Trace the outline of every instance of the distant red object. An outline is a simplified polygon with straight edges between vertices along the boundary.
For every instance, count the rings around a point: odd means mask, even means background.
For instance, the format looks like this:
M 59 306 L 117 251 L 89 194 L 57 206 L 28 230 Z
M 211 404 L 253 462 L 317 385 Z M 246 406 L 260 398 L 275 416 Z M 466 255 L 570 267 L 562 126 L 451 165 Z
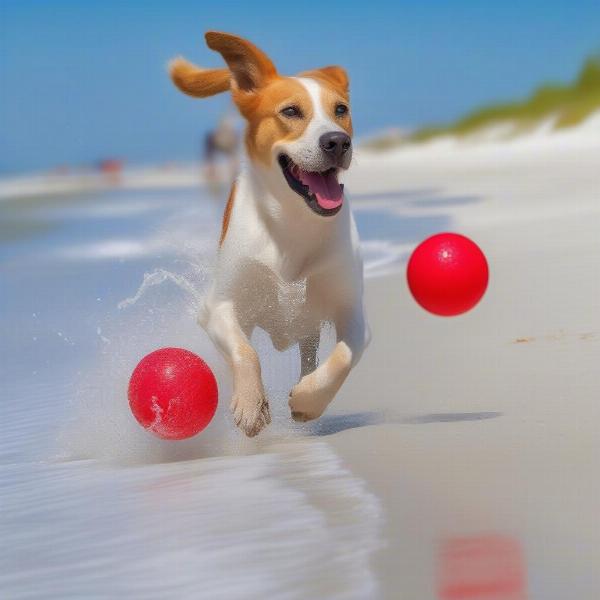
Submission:
M 496 534 L 479 536 L 447 539 L 441 546 L 438 560 L 438 599 L 443 600 L 526 600 L 527 592 L 526 566 L 519 542 L 511 537 Z
M 441 316 L 453 316 L 461 314 L 473 308 L 480 300 L 486 291 L 489 275 L 487 260 L 478 246 L 467 237 L 453 233 L 441 233 L 426 239 L 412 253 L 407 268 L 407 279 L 410 291 L 418 304 L 431 313 Z
M 141 360 L 133 371 L 129 384 L 128 395 L 131 411 L 139 423 L 146 429 L 160 438 L 171 440 L 179 440 L 191 437 L 203 430 L 211 421 L 217 408 L 218 396 L 217 382 L 210 368 L 199 356 L 187 350 L 178 348 L 163 348 L 150 353 Z
M 99 167 L 101 172 L 107 174 L 117 174 L 121 172 L 123 168 L 123 161 L 119 159 L 105 159 L 99 162 Z

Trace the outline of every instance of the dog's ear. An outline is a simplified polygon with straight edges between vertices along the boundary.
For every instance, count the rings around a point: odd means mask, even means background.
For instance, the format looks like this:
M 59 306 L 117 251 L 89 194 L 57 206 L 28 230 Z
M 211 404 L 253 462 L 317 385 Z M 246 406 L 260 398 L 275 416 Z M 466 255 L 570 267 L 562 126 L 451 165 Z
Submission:
M 177 87 L 184 93 L 194 97 L 202 98 L 212 96 L 229 90 L 230 86 L 231 74 L 229 69 L 203 69 L 196 66 L 181 57 L 177 57 L 169 63 L 169 72 L 172 80 Z
M 332 65 L 334 66 L 328 66 L 303 73 L 301 75 L 323 80 L 331 85 L 345 95 L 348 95 L 349 85 L 349 79 L 346 71 L 343 67 Z
M 227 33 L 210 31 L 205 34 L 206 42 L 209 48 L 218 52 L 222 55 L 228 66 L 235 86 L 243 92 L 251 92 L 263 86 L 271 79 L 277 75 L 276 69 L 269 57 L 261 50 L 247 40 Z

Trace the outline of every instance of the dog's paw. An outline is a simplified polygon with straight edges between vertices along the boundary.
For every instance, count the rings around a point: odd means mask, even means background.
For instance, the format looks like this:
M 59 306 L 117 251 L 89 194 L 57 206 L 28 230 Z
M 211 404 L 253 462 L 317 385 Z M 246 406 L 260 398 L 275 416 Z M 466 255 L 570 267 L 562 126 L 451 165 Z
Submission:
M 321 416 L 325 410 L 331 398 L 321 390 L 315 389 L 315 386 L 311 384 L 311 378 L 308 374 L 296 385 L 292 389 L 289 395 L 289 405 L 292 417 L 295 421 L 302 422 L 313 420 Z
M 236 426 L 242 430 L 249 437 L 254 437 L 267 425 L 271 423 L 271 418 L 269 405 L 264 393 L 263 391 L 252 393 L 239 393 L 234 396 L 231 402 L 230 407 Z

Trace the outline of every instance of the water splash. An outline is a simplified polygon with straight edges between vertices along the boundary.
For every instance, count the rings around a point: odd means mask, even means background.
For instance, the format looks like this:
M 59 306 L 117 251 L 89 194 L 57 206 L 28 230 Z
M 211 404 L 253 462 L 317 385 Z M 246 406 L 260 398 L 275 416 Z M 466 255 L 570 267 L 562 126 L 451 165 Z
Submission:
M 152 272 L 145 274 L 142 283 L 134 296 L 125 299 L 118 304 L 118 309 L 124 309 L 129 307 L 136 303 L 151 287 L 159 285 L 169 280 L 181 289 L 189 294 L 193 301 L 195 308 L 200 308 L 203 296 L 203 292 L 197 288 L 191 280 L 185 276 L 180 274 L 174 273 L 163 268 L 159 268 Z

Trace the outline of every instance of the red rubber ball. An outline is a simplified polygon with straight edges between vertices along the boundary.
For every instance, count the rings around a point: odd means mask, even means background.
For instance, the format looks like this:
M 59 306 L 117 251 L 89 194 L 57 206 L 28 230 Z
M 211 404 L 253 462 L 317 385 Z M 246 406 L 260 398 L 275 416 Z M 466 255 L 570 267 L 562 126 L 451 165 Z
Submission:
M 417 303 L 427 311 L 440 316 L 455 316 L 466 312 L 474 307 L 480 300 L 484 294 L 488 285 L 489 273 L 486 257 L 478 246 L 467 237 L 453 233 L 441 233 L 425 239 L 413 252 L 407 265 L 407 279 L 409 288 Z
M 129 384 L 128 397 L 131 410 L 134 416 L 141 425 L 159 438 L 171 440 L 179 440 L 191 437 L 203 430 L 211 421 L 216 411 L 218 400 L 217 382 L 210 368 L 199 356 L 187 350 L 178 348 L 163 348 L 150 353 L 141 360 L 133 371 Z

